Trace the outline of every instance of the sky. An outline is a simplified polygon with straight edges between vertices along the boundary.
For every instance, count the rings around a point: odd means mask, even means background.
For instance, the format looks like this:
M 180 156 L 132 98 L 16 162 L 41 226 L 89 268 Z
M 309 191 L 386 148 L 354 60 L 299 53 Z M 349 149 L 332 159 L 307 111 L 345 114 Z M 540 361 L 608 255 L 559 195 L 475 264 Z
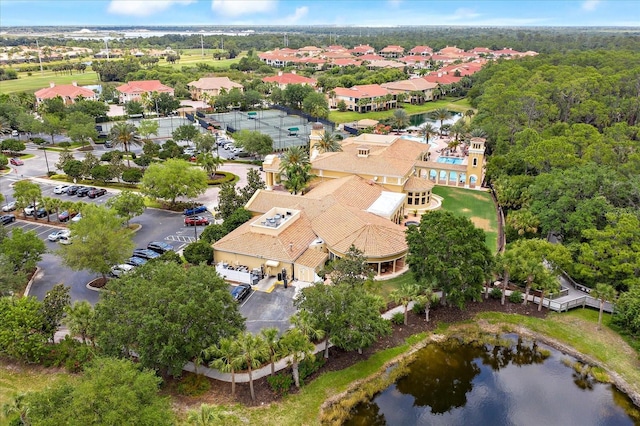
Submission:
M 158 25 L 237 25 L 241 26 L 262 25 L 286 25 L 385 26 L 408 25 L 493 26 L 627 26 L 640 27 L 640 0 L 536 0 L 485 0 L 467 1 L 445 0 L 361 0 L 357 1 L 317 0 L 0 0 L 0 32 L 6 26 L 71 25 L 77 26 L 122 25 L 151 26 Z

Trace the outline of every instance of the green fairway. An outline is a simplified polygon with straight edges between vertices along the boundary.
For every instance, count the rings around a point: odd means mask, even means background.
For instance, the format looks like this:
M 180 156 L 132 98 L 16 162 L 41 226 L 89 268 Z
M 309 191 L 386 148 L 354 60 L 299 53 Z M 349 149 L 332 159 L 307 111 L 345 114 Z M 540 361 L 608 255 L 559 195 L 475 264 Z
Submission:
M 449 99 L 437 100 L 439 101 L 428 102 L 421 105 L 403 104 L 402 107 L 409 115 L 419 114 L 432 111 L 441 108 L 446 108 L 451 111 L 464 112 L 470 108 L 468 101 L 464 100 L 456 101 Z M 393 109 L 390 110 L 362 113 L 351 111 L 340 112 L 338 111 L 331 111 L 329 115 L 329 120 L 338 123 L 345 123 L 354 122 L 363 119 L 385 120 L 393 116 Z
M 69 84 L 76 81 L 78 85 L 90 85 L 99 83 L 98 74 L 92 71 L 88 71 L 84 73 L 75 73 L 72 75 L 63 75 L 49 71 L 44 71 L 41 75 L 40 71 L 32 73 L 31 77 L 26 73 L 18 73 L 19 78 L 15 80 L 10 80 L 0 81 L 0 93 L 10 93 L 27 91 L 28 92 L 33 92 L 46 87 L 52 82 L 58 85 Z
M 497 249 L 498 226 L 496 209 L 491 196 L 489 192 L 437 186 L 433 187 L 433 193 L 443 197 L 442 209 L 460 215 L 466 216 L 479 228 L 483 229 L 486 234 L 486 243 L 493 254 Z

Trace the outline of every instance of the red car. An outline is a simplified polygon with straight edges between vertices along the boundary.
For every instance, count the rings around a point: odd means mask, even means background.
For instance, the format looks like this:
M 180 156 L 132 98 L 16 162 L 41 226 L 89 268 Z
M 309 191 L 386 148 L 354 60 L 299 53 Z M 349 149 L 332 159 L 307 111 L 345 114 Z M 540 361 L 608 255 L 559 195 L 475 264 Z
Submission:
M 189 216 L 184 219 L 184 222 L 185 226 L 205 226 L 209 224 L 209 222 L 208 218 L 200 216 Z
M 10 160 L 10 163 L 11 165 L 20 166 L 24 164 L 23 161 L 18 158 L 13 158 L 13 156 Z

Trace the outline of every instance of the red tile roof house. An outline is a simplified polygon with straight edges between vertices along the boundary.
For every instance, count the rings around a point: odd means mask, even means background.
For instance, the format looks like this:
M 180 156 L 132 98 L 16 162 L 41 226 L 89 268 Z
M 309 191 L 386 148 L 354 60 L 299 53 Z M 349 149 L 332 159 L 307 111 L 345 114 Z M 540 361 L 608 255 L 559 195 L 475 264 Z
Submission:
M 377 84 L 354 86 L 350 88 L 346 88 L 338 87 L 333 90 L 329 100 L 330 107 L 335 109 L 340 101 L 344 101 L 347 106 L 347 110 L 362 112 L 391 109 L 396 107 L 397 103 L 395 97 L 391 91 Z
M 368 45 L 359 45 L 350 50 L 350 52 L 355 56 L 360 56 L 368 54 L 374 54 L 376 50 L 372 47 Z
M 74 82 L 70 85 L 56 85 L 52 82 L 49 87 L 41 89 L 35 92 L 36 104 L 40 105 L 44 100 L 59 97 L 63 99 L 65 105 L 73 104 L 77 98 L 81 96 L 83 99 L 92 100 L 97 100 L 98 98 L 95 92 L 86 88 L 77 86 L 77 82 Z
M 425 69 L 423 68 L 430 69 L 430 56 L 410 55 L 406 56 L 396 59 L 399 61 L 409 66 L 412 66 L 419 69 Z
M 308 85 L 314 87 L 317 85 L 317 80 L 310 78 L 298 75 L 293 71 L 290 73 L 286 73 L 280 72 L 275 76 L 264 77 L 262 81 L 266 83 L 273 83 L 277 84 L 279 88 L 284 90 L 289 84 L 295 84 Z
M 426 46 L 416 46 L 408 52 L 410 56 L 411 55 L 424 56 L 428 56 L 432 55 L 433 51 L 432 47 Z
M 417 103 L 421 100 L 416 96 L 417 92 L 421 92 L 423 94 L 421 97 L 423 101 L 432 101 L 434 97 L 432 92 L 438 87 L 438 83 L 429 82 L 422 78 L 415 78 L 413 79 L 404 80 L 395 82 L 383 83 L 381 86 L 389 90 L 395 94 L 403 93 L 408 96 L 406 98 L 406 102 Z
M 151 94 L 155 92 L 158 93 L 167 93 L 174 97 L 174 89 L 168 86 L 164 85 L 158 80 L 150 80 L 146 81 L 131 81 L 122 85 L 117 87 L 116 90 L 120 93 L 119 97 L 120 103 L 126 103 L 132 101 L 140 101 L 143 93 L 147 93 Z
M 267 65 L 277 67 L 285 67 L 294 60 L 295 60 L 297 51 L 293 51 L 290 49 L 275 49 L 277 50 L 260 53 L 258 57 L 261 61 L 266 63 Z
M 403 56 L 404 54 L 405 49 L 403 47 L 395 45 L 389 45 L 381 50 L 379 53 L 382 56 L 386 58 L 397 58 Z

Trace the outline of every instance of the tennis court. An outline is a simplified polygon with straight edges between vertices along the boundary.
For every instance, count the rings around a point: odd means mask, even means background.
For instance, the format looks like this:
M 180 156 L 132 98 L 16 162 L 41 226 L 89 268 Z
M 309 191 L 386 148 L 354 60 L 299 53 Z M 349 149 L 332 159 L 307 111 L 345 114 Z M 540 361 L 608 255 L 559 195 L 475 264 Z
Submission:
M 292 146 L 307 146 L 312 126 L 313 123 L 308 122 L 304 117 L 293 115 L 288 115 L 285 112 L 277 110 L 258 110 L 254 111 L 234 111 L 226 113 L 220 113 L 208 114 L 207 118 L 217 121 L 222 124 L 223 129 L 230 131 L 249 130 L 258 131 L 264 134 L 270 135 L 274 142 L 274 151 L 278 152 L 283 151 Z

